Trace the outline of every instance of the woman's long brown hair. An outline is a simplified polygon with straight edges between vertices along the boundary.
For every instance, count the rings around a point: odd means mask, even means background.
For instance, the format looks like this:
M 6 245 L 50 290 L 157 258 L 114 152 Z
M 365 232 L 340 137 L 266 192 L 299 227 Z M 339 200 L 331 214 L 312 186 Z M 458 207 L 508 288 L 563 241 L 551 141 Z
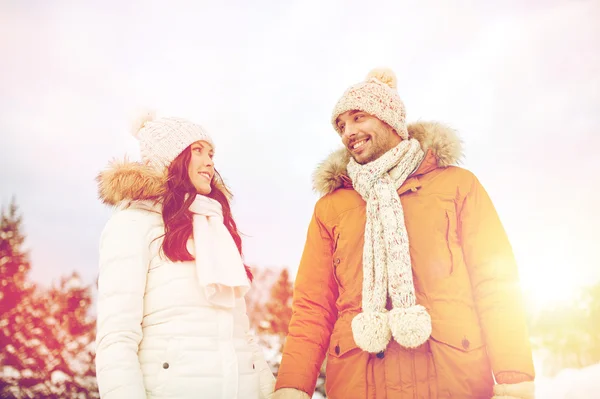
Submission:
M 165 233 L 162 248 L 164 255 L 173 262 L 195 260 L 187 249 L 187 241 L 192 235 L 192 214 L 189 209 L 197 194 L 196 189 L 189 178 L 188 167 L 191 157 L 191 150 L 188 146 L 171 164 L 168 170 L 167 190 L 163 197 L 162 214 L 165 227 Z M 207 196 L 219 202 L 222 206 L 224 223 L 235 243 L 242 257 L 242 241 L 231 212 L 229 201 L 227 196 L 231 197 L 231 193 L 222 182 L 221 177 L 215 169 L 215 175 L 211 183 L 211 192 Z M 251 282 L 253 278 L 250 268 L 245 265 L 246 272 Z

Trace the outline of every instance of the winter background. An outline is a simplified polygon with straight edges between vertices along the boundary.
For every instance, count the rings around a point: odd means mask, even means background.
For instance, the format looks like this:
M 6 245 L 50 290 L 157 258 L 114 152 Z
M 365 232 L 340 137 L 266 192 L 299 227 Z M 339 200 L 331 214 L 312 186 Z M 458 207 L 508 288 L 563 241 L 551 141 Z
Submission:
M 378 65 L 394 69 L 409 121 L 436 120 L 456 128 L 466 145 L 463 165 L 475 173 L 489 192 L 506 227 L 519 263 L 535 351 L 538 398 L 594 398 L 600 386 L 600 211 L 598 148 L 600 144 L 600 0 L 416 1 L 240 1 L 82 1 L 0 0 L 0 282 L 0 398 L 97 398 L 93 367 L 94 303 L 99 235 L 111 211 L 98 200 L 94 178 L 113 157 L 138 157 L 136 140 L 129 134 L 130 122 L 139 108 L 153 108 L 161 115 L 183 116 L 206 126 L 217 144 L 215 163 L 234 193 L 233 212 L 245 237 L 245 260 L 256 269 L 257 281 L 248 297 L 253 325 L 276 373 L 289 318 L 290 294 L 316 195 L 312 190 L 311 175 L 316 165 L 341 144 L 328 123 L 331 110 L 340 93 Z M 315 397 L 322 395 L 323 373 Z

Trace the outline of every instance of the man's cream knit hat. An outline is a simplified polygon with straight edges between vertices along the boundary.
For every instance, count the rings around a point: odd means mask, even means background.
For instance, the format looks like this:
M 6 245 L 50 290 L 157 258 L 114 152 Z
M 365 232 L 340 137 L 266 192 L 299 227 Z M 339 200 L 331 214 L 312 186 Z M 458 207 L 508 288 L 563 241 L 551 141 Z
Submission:
M 369 73 L 364 81 L 354 85 L 347 89 L 335 106 L 333 111 L 331 120 L 335 130 L 341 133 L 338 128 L 336 121 L 339 116 L 345 112 L 353 110 L 363 111 L 376 117 L 391 126 L 401 138 L 406 140 L 409 137 L 405 120 L 406 116 L 405 107 L 397 91 L 397 80 L 393 71 L 387 68 L 376 68 Z

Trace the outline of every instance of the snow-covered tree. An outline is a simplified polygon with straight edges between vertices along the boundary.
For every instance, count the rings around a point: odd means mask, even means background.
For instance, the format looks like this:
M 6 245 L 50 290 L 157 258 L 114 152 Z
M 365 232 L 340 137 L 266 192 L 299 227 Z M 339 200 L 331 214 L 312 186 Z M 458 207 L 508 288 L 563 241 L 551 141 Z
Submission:
M 33 385 L 37 383 L 31 380 L 30 367 L 36 367 L 35 363 L 28 362 L 22 358 L 20 350 L 23 334 L 13 327 L 26 325 L 28 321 L 26 309 L 31 306 L 31 296 L 34 291 L 34 287 L 26 281 L 30 268 L 29 255 L 23 247 L 25 239 L 22 229 L 22 218 L 18 211 L 17 205 L 13 199 L 7 210 L 0 210 L 0 397 L 19 397 L 19 382 L 22 378 L 24 384 Z
M 91 302 L 91 288 L 83 286 L 77 273 L 62 279 L 58 285 L 47 290 L 37 287 L 27 281 L 30 266 L 27 253 L 22 247 L 25 240 L 17 208 L 13 201 L 7 212 L 2 211 L 0 222 L 0 306 L 0 398 L 98 398 L 93 365 L 94 320 L 88 315 Z

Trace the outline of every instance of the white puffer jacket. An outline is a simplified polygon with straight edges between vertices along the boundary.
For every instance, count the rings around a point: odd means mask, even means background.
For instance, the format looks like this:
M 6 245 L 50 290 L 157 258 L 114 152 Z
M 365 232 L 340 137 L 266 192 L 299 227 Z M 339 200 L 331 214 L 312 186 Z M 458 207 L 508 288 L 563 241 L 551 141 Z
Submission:
M 214 308 L 207 300 L 197 281 L 195 262 L 172 262 L 159 255 L 164 227 L 161 215 L 144 201 L 131 202 L 121 202 L 107 224 L 102 234 L 100 246 L 100 257 L 96 365 L 98 385 L 102 399 L 190 398 L 223 399 L 261 399 L 271 397 L 275 381 L 261 350 L 250 333 L 245 301 L 240 299 L 234 309 Z M 111 203 L 110 198 L 103 197 L 105 202 Z M 193 243 L 188 243 L 188 249 L 193 249 Z

